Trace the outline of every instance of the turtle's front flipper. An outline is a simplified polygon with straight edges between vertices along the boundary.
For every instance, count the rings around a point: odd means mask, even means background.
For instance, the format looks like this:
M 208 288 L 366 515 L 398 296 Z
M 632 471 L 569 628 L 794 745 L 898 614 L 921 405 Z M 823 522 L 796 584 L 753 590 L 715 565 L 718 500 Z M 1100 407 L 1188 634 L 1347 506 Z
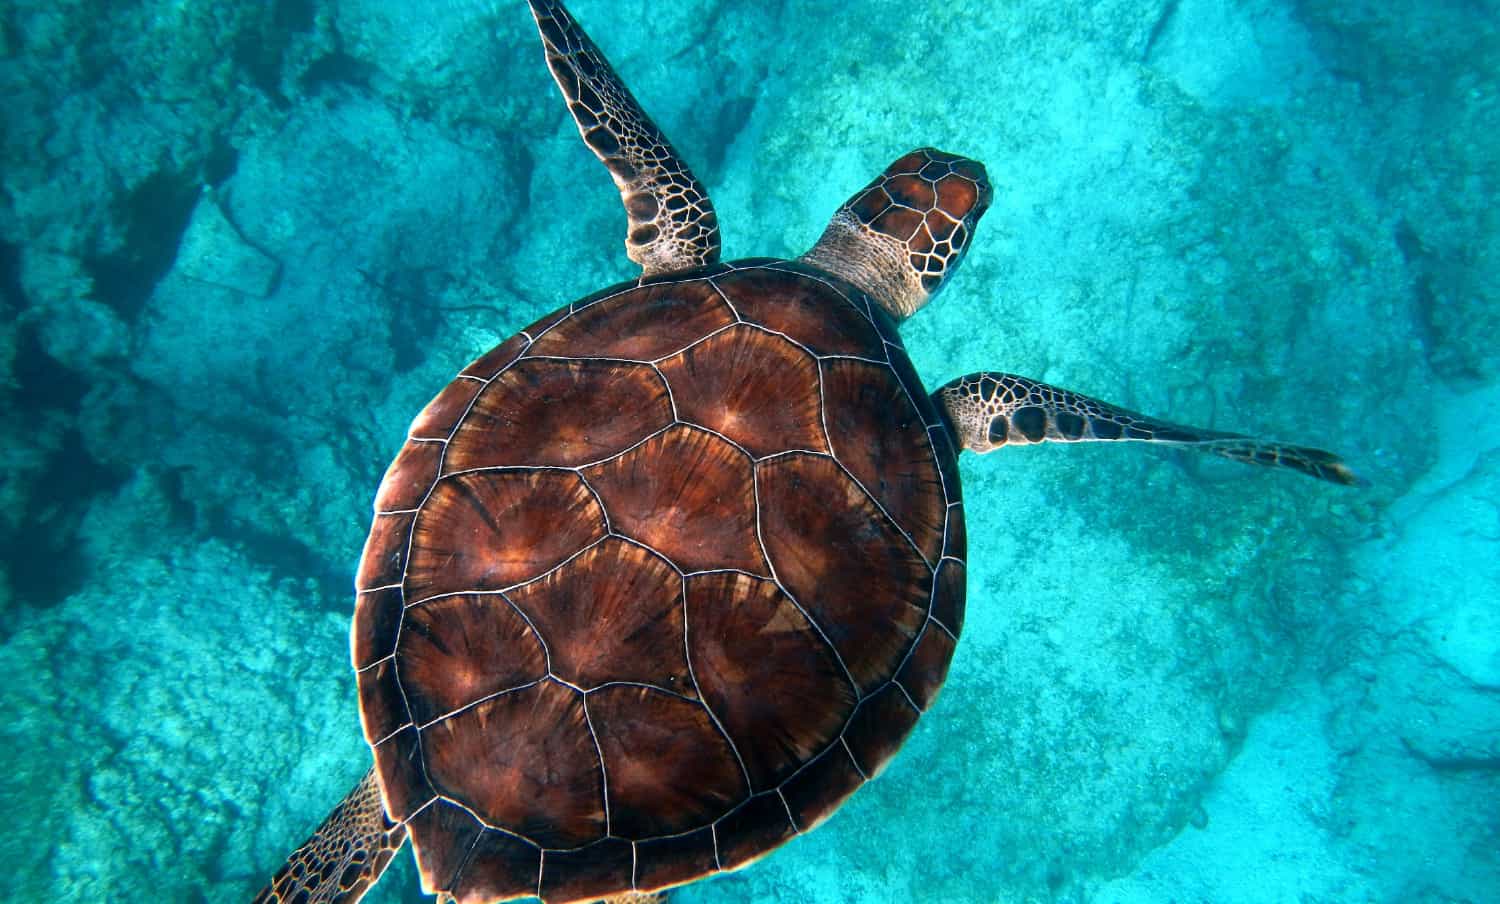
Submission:
M 619 189 L 630 222 L 626 243 L 628 257 L 642 265 L 645 277 L 680 271 L 716 262 L 721 250 L 716 216 L 706 191 L 615 73 L 601 52 L 558 0 L 529 0 L 545 47 L 547 62 L 586 143 L 607 167 Z
M 1011 374 L 981 371 L 952 381 L 933 393 L 933 404 L 946 415 L 961 448 L 982 453 L 1013 443 L 1105 441 L 1146 441 L 1190 447 L 1241 462 L 1288 468 L 1317 478 L 1344 485 L 1363 485 L 1367 482 L 1353 473 L 1338 456 L 1322 450 L 1265 441 L 1242 435 L 1190 428 L 1145 416 L 1070 391 Z
M 355 904 L 380 876 L 407 838 L 406 826 L 394 824 L 387 818 L 373 768 L 364 777 L 308 839 L 292 854 L 266 887 L 255 898 L 255 904 L 288 904 L 293 901 L 311 904 Z

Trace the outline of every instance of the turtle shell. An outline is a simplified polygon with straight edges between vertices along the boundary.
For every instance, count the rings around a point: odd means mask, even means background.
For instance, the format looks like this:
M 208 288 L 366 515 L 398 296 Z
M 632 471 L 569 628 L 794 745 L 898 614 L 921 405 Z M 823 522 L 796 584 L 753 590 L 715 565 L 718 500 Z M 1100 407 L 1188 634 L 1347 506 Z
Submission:
M 954 449 L 886 313 L 853 287 L 792 262 L 746 261 L 605 290 L 542 319 L 471 364 L 423 410 L 383 481 L 359 572 L 352 643 L 363 725 L 390 816 L 408 824 L 425 889 L 473 902 L 537 895 L 549 901 L 591 900 L 624 890 L 654 890 L 744 865 L 819 822 L 885 764 L 936 696 L 963 620 L 965 540 Z

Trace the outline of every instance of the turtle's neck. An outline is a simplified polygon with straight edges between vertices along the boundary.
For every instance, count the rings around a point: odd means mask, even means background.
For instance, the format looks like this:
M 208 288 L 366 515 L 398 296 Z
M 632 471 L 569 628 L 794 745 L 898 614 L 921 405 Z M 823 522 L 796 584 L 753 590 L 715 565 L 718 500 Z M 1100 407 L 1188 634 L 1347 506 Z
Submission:
M 849 210 L 839 209 L 816 244 L 798 260 L 849 282 L 869 295 L 900 323 L 928 302 L 929 294 L 922 286 L 920 277 L 910 266 L 905 248 L 899 241 L 864 227 Z

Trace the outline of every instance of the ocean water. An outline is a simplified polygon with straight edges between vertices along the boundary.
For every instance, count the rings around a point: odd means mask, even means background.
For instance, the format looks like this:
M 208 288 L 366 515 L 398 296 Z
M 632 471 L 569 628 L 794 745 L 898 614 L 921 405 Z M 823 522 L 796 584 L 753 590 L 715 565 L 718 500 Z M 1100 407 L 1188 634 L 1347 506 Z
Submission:
M 1362 0 L 1010 0 L 575 0 L 571 6 L 714 195 L 728 257 L 800 254 L 847 196 L 907 149 L 929 144 L 986 162 L 997 193 L 961 272 L 902 333 L 928 387 L 981 368 L 1014 371 L 1175 420 L 1335 449 L 1372 482 L 1360 490 L 1138 446 L 1045 445 L 962 459 L 970 557 L 967 623 L 944 692 L 891 766 L 822 827 L 747 869 L 672 893 L 680 902 L 1500 902 L 1500 213 L 1500 35 L 1495 2 L 1375 3 Z M 352 580 L 375 488 L 413 413 L 470 359 L 559 304 L 631 275 L 617 195 L 567 119 L 521 1 L 281 0 L 263 4 L 11 0 L 0 7 L 0 513 L 0 798 L 4 901 L 247 900 L 368 767 L 347 659 Z M 404 853 L 369 901 L 424 901 Z

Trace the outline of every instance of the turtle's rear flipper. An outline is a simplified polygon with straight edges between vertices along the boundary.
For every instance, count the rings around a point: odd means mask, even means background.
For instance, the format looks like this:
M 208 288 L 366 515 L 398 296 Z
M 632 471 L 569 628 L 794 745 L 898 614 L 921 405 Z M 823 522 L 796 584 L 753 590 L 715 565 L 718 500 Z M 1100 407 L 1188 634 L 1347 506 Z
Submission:
M 254 899 L 257 904 L 286 904 L 291 901 L 311 904 L 351 904 L 358 901 L 380 876 L 406 840 L 406 826 L 393 824 L 386 816 L 375 774 L 372 768 L 300 848 L 294 851 L 269 884 Z
M 1317 478 L 1344 485 L 1367 485 L 1335 455 L 1323 450 L 1260 440 L 1242 435 L 1191 428 L 1155 419 L 1048 384 L 1005 373 L 979 372 L 951 381 L 932 395 L 935 406 L 945 414 L 961 448 L 982 453 L 1010 444 L 1098 441 L 1146 441 L 1189 447 L 1241 462 L 1288 468 Z
M 626 87 L 600 51 L 558 0 L 529 0 L 544 44 L 547 62 L 585 142 L 609 170 L 621 194 L 629 222 L 626 244 L 628 256 L 642 266 L 646 277 L 681 271 L 717 262 L 720 252 L 720 239 L 715 212 L 704 188 Z

